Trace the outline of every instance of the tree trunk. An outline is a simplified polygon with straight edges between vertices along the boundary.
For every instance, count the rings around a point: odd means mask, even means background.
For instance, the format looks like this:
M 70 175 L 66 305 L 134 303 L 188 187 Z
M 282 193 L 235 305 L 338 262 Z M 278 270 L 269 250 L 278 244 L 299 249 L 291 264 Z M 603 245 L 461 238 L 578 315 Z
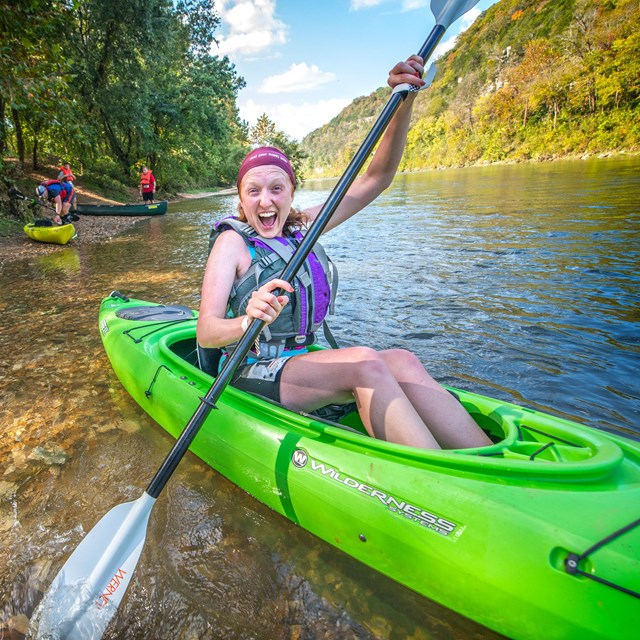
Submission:
M 13 107 L 11 111 L 15 130 L 18 157 L 20 165 L 24 165 L 25 161 L 25 147 L 23 134 L 22 127 L 18 110 Z
M 7 146 L 6 141 L 7 134 L 6 129 L 4 116 L 5 112 L 5 103 L 4 99 L 0 95 L 0 155 L 4 155 Z
M 525 100 L 525 106 L 523 118 L 523 128 L 525 128 L 527 123 L 528 115 L 529 101 L 529 97 L 527 96 Z
M 32 158 L 33 170 L 38 169 L 38 139 L 34 132 L 33 146 L 32 149 Z
M 128 174 L 130 170 L 130 164 L 129 156 L 121 146 L 114 131 L 110 125 L 110 123 L 103 110 L 100 108 L 100 112 L 108 144 L 108 146 L 119 162 L 125 174 Z

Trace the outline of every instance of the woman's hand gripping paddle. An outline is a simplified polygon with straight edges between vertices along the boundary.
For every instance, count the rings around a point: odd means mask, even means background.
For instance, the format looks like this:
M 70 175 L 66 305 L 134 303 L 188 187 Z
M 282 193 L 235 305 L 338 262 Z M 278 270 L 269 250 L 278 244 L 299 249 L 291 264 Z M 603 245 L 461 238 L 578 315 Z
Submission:
M 138 500 L 116 506 L 102 518 L 86 536 L 61 569 L 39 606 L 34 619 L 35 638 L 99 639 L 115 613 L 131 580 L 145 541 L 147 524 L 153 505 L 229 381 L 233 373 L 252 345 L 263 327 L 264 322 L 253 320 L 183 431 L 144 493 Z M 392 93 L 385 107 L 332 192 L 300 245 L 279 277 L 286 281 L 292 281 L 398 108 L 409 92 L 407 88 Z M 426 63 L 449 26 L 476 4 L 479 0 L 431 0 L 431 9 L 437 22 L 418 54 Z

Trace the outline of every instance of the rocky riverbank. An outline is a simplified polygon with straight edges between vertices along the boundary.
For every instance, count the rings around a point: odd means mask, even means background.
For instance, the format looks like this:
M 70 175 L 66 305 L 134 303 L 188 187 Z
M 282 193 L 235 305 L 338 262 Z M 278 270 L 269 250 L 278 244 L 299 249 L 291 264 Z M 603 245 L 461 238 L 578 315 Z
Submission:
M 121 233 L 134 225 L 142 223 L 151 218 L 116 216 L 81 216 L 79 221 L 73 223 L 78 236 L 65 246 L 76 246 L 86 243 L 103 242 Z M 17 232 L 0 238 L 0 266 L 10 261 L 36 255 L 50 254 L 61 249 L 61 245 L 40 242 L 32 240 L 22 232 Z
M 134 225 L 144 223 L 152 218 L 146 217 L 124 216 L 80 216 L 80 220 L 74 223 L 78 236 L 65 246 L 77 246 L 85 243 L 104 242 L 118 235 Z M 34 255 L 48 254 L 60 250 L 61 245 L 43 243 L 29 239 L 19 226 L 15 231 L 4 236 L 0 236 L 0 266 L 10 261 Z M 175 202 L 185 199 L 192 199 L 237 193 L 235 187 L 218 191 L 187 194 L 179 194 Z M 98 204 L 119 204 L 113 201 L 86 190 L 78 189 L 81 203 L 90 202 Z

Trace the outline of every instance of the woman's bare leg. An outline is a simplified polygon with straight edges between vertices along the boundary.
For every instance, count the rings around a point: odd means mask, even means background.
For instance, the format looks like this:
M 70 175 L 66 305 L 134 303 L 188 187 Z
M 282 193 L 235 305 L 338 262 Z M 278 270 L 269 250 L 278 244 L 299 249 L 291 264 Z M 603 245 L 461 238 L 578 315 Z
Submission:
M 293 357 L 287 364 L 281 377 L 281 401 L 294 409 L 310 411 L 330 403 L 344 403 L 356 400 L 362 420 L 369 433 L 374 437 L 421 448 L 463 448 L 489 445 L 490 441 L 456 399 L 434 381 L 414 355 L 404 350 L 377 351 L 364 347 L 354 347 L 345 349 L 320 351 Z
M 365 347 L 353 347 L 336 350 L 319 351 L 291 358 L 283 371 L 280 390 L 282 403 L 294 409 L 310 411 L 330 403 L 344 403 L 356 400 L 361 418 L 369 433 L 374 437 L 421 448 L 440 448 L 436 440 L 427 428 L 396 380 L 379 352 Z
M 428 428 L 443 448 L 471 448 L 491 445 L 492 442 L 471 417 L 458 400 L 432 378 L 417 357 L 407 350 L 396 349 L 379 352 L 407 397 Z

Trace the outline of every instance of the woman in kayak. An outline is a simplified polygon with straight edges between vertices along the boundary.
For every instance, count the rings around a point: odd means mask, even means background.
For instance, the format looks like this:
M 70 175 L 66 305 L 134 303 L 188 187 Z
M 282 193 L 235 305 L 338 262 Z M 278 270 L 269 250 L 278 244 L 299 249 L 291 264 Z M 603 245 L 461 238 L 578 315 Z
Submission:
M 206 369 L 209 349 L 232 349 L 254 318 L 267 323 L 255 348 L 235 372 L 232 384 L 238 388 L 265 396 L 298 411 L 310 412 L 331 404 L 356 403 L 363 423 L 371 436 L 421 448 L 465 448 L 492 444 L 459 402 L 429 375 L 415 355 L 403 349 L 377 350 L 361 346 L 308 352 L 314 331 L 321 325 L 332 297 L 330 263 L 317 244 L 292 285 L 277 278 L 301 237 L 300 229 L 310 225 L 322 209 L 322 204 L 300 211 L 292 208 L 296 185 L 295 175 L 287 156 L 276 148 L 264 147 L 248 153 L 238 174 L 239 218 L 221 220 L 212 233 L 212 247 L 205 271 L 197 332 L 201 366 Z M 368 168 L 352 184 L 325 228 L 326 233 L 367 206 L 391 184 L 402 156 L 416 93 L 410 91 L 391 121 Z M 417 55 L 395 65 L 387 81 L 392 88 L 407 82 L 418 89 L 424 85 L 422 60 Z M 281 288 L 286 295 L 273 294 Z

